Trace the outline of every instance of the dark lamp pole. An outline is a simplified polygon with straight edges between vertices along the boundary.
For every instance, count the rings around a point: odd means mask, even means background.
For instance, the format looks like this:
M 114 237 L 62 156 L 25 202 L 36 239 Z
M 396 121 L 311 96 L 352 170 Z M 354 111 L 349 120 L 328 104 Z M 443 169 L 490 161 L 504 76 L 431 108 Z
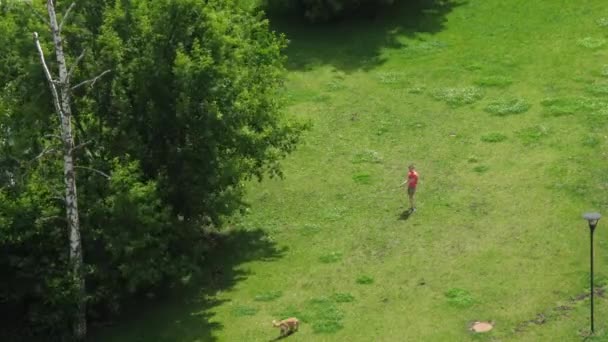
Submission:
M 594 275 L 594 268 L 593 270 L 594 263 L 593 240 L 593 234 L 598 222 L 601 217 L 600 213 L 585 213 L 582 217 L 588 221 L 590 232 L 590 303 L 591 325 L 591 333 L 594 334 L 594 281 L 593 283 Z

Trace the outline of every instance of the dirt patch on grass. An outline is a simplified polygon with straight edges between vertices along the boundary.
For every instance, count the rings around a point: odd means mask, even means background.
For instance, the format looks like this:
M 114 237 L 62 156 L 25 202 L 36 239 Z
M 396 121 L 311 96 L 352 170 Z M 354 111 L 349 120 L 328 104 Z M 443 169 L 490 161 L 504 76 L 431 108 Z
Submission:
M 478 321 L 471 324 L 470 330 L 476 333 L 483 333 L 488 332 L 492 330 L 494 326 L 494 322 L 488 322 Z

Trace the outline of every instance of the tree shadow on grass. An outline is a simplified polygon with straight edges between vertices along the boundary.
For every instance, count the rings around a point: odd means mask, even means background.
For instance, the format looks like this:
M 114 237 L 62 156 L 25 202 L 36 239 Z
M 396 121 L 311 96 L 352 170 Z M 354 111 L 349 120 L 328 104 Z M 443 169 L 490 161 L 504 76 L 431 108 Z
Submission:
M 438 33 L 444 29 L 447 14 L 457 7 L 466 3 L 466 0 L 405 0 L 379 10 L 374 15 L 362 14 L 353 18 L 325 24 L 313 24 L 306 21 L 301 14 L 291 10 L 269 10 L 269 18 L 273 30 L 286 35 L 290 42 L 286 52 L 288 57 L 287 68 L 291 70 L 308 70 L 321 65 L 331 65 L 335 68 L 345 72 L 351 72 L 359 69 L 368 70 L 384 63 L 381 53 L 383 48 L 408 48 L 398 37 L 404 36 L 415 39 L 424 33 L 431 34 Z
M 237 268 L 240 264 L 255 260 L 272 261 L 282 257 L 287 248 L 278 249 L 274 242 L 267 240 L 264 230 L 238 230 L 213 235 L 216 245 L 208 257 L 204 267 L 204 275 L 194 281 L 187 287 L 174 291 L 160 299 L 136 304 L 126 309 L 122 318 L 118 319 L 111 327 L 94 329 L 90 341 L 109 342 L 147 342 L 151 341 L 160 342 L 188 341 L 199 342 L 216 341 L 215 333 L 225 328 L 222 324 L 212 321 L 214 315 L 211 309 L 226 302 L 215 297 L 218 292 L 231 289 L 240 281 L 248 277 L 248 272 Z

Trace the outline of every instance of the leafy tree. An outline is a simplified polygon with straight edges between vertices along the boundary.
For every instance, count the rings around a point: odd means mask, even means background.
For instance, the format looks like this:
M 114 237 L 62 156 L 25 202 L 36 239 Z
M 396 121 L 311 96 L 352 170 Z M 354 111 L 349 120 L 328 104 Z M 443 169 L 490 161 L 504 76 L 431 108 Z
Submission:
M 108 10 L 97 42 L 100 52 L 95 56 L 97 71 L 113 68 L 111 80 L 92 95 L 91 112 L 101 122 L 114 130 L 102 133 L 114 155 L 128 154 L 140 161 L 144 174 L 157 179 L 174 212 L 187 218 L 208 218 L 215 222 L 236 208 L 233 199 L 239 197 L 239 181 L 252 176 L 261 177 L 264 172 L 279 174 L 278 161 L 295 146 L 297 128 L 284 124 L 280 117 L 280 92 L 283 76 L 281 49 L 285 46 L 285 40 L 268 32 L 268 23 L 259 17 L 250 16 L 232 1 L 210 1 L 205 4 L 197 0 L 139 2 L 126 5 L 120 3 Z

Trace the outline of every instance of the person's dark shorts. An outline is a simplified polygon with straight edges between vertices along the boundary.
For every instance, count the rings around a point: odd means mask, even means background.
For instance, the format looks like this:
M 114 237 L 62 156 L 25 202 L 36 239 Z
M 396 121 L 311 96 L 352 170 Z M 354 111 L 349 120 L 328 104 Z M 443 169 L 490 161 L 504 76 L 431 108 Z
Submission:
M 416 187 L 408 187 L 408 195 L 414 195 L 416 191 Z

